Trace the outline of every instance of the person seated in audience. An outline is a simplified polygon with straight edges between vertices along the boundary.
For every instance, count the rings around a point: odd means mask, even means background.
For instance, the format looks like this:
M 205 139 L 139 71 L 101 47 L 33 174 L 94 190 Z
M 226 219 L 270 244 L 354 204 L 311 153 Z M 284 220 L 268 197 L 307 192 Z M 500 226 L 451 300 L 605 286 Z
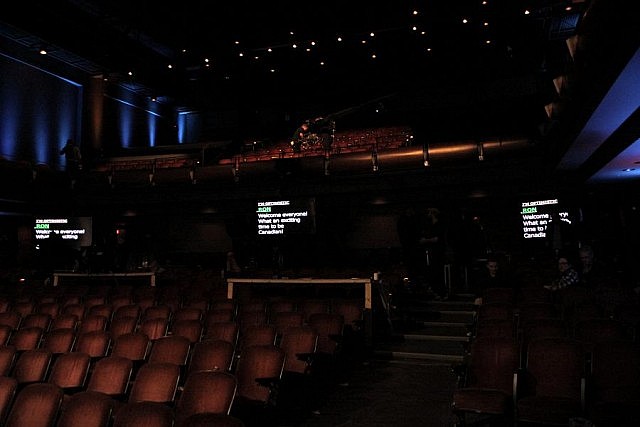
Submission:
M 558 258 L 558 266 L 559 276 L 555 279 L 554 279 L 550 285 L 546 285 L 545 288 L 555 291 L 579 284 L 580 280 L 579 274 L 570 261 L 568 256 L 560 254 Z
M 606 281 L 605 269 L 600 262 L 595 260 L 594 252 L 592 246 L 584 245 L 579 250 L 580 266 L 579 273 L 581 286 L 591 289 L 595 289 L 601 284 Z
M 485 289 L 492 288 L 511 287 L 511 281 L 507 278 L 505 273 L 500 268 L 500 264 L 496 256 L 489 256 L 485 263 L 485 268 L 476 282 L 475 287 L 475 295 L 476 293 L 475 305 L 482 305 L 482 295 Z

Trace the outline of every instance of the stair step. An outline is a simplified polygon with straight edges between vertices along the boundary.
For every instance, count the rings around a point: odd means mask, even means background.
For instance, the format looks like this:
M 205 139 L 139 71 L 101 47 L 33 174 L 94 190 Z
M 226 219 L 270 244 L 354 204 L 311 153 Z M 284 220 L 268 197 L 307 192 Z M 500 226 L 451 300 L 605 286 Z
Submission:
M 413 307 L 409 307 L 402 310 L 401 314 L 412 319 L 431 322 L 441 322 L 464 324 L 473 324 L 475 317 L 475 311 L 449 310 L 435 310 L 431 308 Z
M 409 334 L 414 334 L 436 336 L 450 336 L 467 337 L 470 330 L 467 324 L 443 322 L 415 322 L 408 324 L 394 324 L 396 333 Z
M 404 334 L 404 339 L 408 341 L 410 340 L 417 341 L 441 341 L 464 342 L 469 342 L 470 340 L 469 336 L 458 336 L 436 335 L 412 334 Z
M 386 360 L 398 362 L 399 361 L 414 360 L 433 361 L 449 363 L 464 363 L 464 356 L 460 355 L 456 355 L 435 353 L 411 352 L 393 351 L 384 351 L 380 350 L 373 353 L 376 358 Z
M 376 347 L 375 351 L 392 352 L 409 353 L 422 354 L 458 355 L 462 356 L 466 353 L 468 340 L 452 340 L 433 339 L 429 340 L 423 339 L 404 339 L 403 341 L 384 343 L 379 343 Z

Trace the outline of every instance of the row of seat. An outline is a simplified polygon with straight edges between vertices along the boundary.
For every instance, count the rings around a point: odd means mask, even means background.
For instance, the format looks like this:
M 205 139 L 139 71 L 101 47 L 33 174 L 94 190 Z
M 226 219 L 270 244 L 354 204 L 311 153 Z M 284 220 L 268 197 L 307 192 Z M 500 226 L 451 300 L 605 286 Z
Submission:
M 140 384 L 140 376 L 149 371 L 145 378 L 162 378 L 161 372 L 169 366 L 173 375 L 187 375 L 204 370 L 213 370 L 238 373 L 249 370 L 240 367 L 258 358 L 249 356 L 254 349 L 271 348 L 282 361 L 281 365 L 267 376 L 264 371 L 249 379 L 248 384 L 255 383 L 255 378 L 270 378 L 277 383 L 282 373 L 308 375 L 312 364 L 323 363 L 333 355 L 320 352 L 317 346 L 319 335 L 310 325 L 292 326 L 277 335 L 274 325 L 264 324 L 246 328 L 240 340 L 241 350 L 234 345 L 235 339 L 202 340 L 194 344 L 181 335 L 169 335 L 150 342 L 144 334 L 136 332 L 122 335 L 116 339 L 109 355 L 94 355 L 93 359 L 88 353 L 75 351 L 66 353 L 54 354 L 45 347 L 18 351 L 11 345 L 0 347 L 4 366 L 4 373 L 15 379 L 20 386 L 48 379 L 66 391 L 81 389 L 89 371 L 88 390 L 98 391 L 112 395 L 123 395 L 132 372 L 137 373 L 129 398 L 137 392 L 136 384 Z M 262 390 L 262 399 L 266 404 L 270 395 L 270 388 Z M 167 385 L 159 385 L 156 381 L 155 392 L 164 390 L 171 395 Z M 263 352 L 258 365 L 264 366 L 265 356 Z M 295 390 L 290 395 L 300 394 L 304 390 Z M 124 363 L 124 371 L 114 367 Z M 280 335 L 279 343 L 275 346 L 275 338 Z M 334 335 L 341 335 L 338 328 Z M 93 360 L 91 370 L 88 363 Z M 169 379 L 169 385 L 175 382 Z M 114 387 L 113 382 L 120 384 Z
M 190 374 L 202 371 L 220 371 L 236 376 L 243 371 L 241 363 L 249 364 L 251 349 L 269 347 L 284 355 L 278 375 L 261 375 L 255 378 L 269 378 L 268 383 L 257 384 L 254 377 L 245 382 L 258 386 L 265 400 L 259 400 L 259 411 L 252 417 L 241 402 L 247 400 L 241 391 L 236 399 L 235 414 L 258 425 L 265 421 L 264 407 L 273 407 L 273 396 L 280 396 L 278 408 L 295 407 L 307 414 L 329 378 L 333 378 L 340 347 L 345 341 L 345 330 L 350 331 L 349 339 L 356 337 L 362 325 L 361 301 L 315 300 L 293 300 L 278 298 L 232 301 L 221 298 L 183 298 L 182 304 L 171 306 L 156 298 L 152 305 L 140 305 L 141 299 L 103 298 L 88 294 L 77 300 L 60 295 L 56 301 L 44 301 L 33 298 L 32 310 L 14 311 L 27 298 L 13 299 L 0 315 L 0 328 L 6 331 L 0 352 L 0 374 L 17 382 L 19 392 L 33 384 L 50 383 L 62 389 L 65 396 L 74 396 L 79 393 L 105 393 L 106 389 L 95 389 L 99 378 L 124 378 L 113 373 L 113 364 L 119 359 L 129 360 L 132 366 L 128 392 L 115 393 L 127 403 L 141 386 L 135 387 L 141 373 L 169 364 L 179 369 L 178 387 L 185 387 Z M 82 375 L 62 374 L 65 366 L 81 366 L 80 359 L 90 361 L 84 387 L 80 382 Z M 40 312 L 41 307 L 51 307 L 60 303 L 58 312 Z M 35 369 L 32 365 L 37 359 L 42 369 Z M 110 367 L 105 375 L 100 374 L 104 366 Z M 162 378 L 157 371 L 149 377 Z M 262 354 L 260 364 L 264 365 L 266 355 Z M 156 384 L 156 391 L 168 389 Z M 75 314 L 71 311 L 80 307 L 82 311 Z M 114 309 L 116 300 L 121 303 Z
M 111 426 L 116 427 L 137 427 L 143 425 L 151 427 L 202 426 L 241 427 L 245 425 L 241 419 L 230 415 L 231 408 L 236 398 L 239 382 L 238 376 L 220 371 L 199 371 L 191 373 L 177 396 L 177 369 L 175 365 L 150 363 L 142 367 L 133 383 L 131 392 L 126 400 L 120 400 L 96 387 L 90 387 L 73 394 L 65 394 L 65 390 L 52 381 L 31 383 L 20 389 L 14 377 L 0 377 L 0 424 L 9 427 L 40 426 L 73 427 Z M 130 362 L 125 359 L 114 359 L 113 362 L 121 362 L 125 369 L 131 369 Z M 105 357 L 104 362 L 113 360 Z
M 453 409 L 463 423 L 470 414 L 498 417 L 509 422 L 532 423 L 539 425 L 570 425 L 571 418 L 588 418 L 596 425 L 613 426 L 630 426 L 637 421 L 637 410 L 640 406 L 640 348 L 636 343 L 626 340 L 609 340 L 597 343 L 589 353 L 589 363 L 582 343 L 571 338 L 553 337 L 543 337 L 532 339 L 527 346 L 524 366 L 520 365 L 520 345 L 513 337 L 478 337 L 473 343 L 466 375 L 453 396 Z
M 623 425 L 636 416 L 634 406 L 640 404 L 640 388 L 637 381 L 640 377 L 640 347 L 636 341 L 635 326 L 618 319 L 604 316 L 603 311 L 586 309 L 581 313 L 581 308 L 593 308 L 590 292 L 584 289 L 571 289 L 559 295 L 553 295 L 545 289 L 532 288 L 518 293 L 508 288 L 485 289 L 482 305 L 478 306 L 467 359 L 459 369 L 459 388 L 454 392 L 452 406 L 462 424 L 471 416 L 493 418 L 498 417 L 501 421 L 540 425 L 569 425 L 571 418 L 586 417 L 597 421 L 595 425 Z M 629 364 L 631 369 L 619 369 Z

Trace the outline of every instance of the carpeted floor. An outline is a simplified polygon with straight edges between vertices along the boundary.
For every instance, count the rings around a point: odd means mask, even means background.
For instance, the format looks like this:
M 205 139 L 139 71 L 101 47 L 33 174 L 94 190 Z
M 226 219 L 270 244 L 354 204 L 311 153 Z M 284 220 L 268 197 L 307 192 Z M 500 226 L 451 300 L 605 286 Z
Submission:
M 456 379 L 450 365 L 444 364 L 418 362 L 414 363 L 408 362 L 365 361 L 356 367 L 347 385 L 336 386 L 320 409 L 320 414 L 311 416 L 297 425 L 301 427 L 325 427 L 352 426 L 437 427 L 452 426 L 454 419 L 450 409 L 451 399 Z

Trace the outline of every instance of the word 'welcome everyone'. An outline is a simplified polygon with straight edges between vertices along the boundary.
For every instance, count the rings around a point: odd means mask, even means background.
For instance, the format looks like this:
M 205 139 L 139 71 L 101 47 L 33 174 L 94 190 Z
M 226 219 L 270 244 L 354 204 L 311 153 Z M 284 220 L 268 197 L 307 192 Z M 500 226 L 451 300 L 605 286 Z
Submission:
M 34 227 L 36 240 L 45 240 L 49 239 L 53 236 L 66 240 L 77 240 L 88 231 L 84 228 L 66 228 L 69 226 L 68 219 L 62 219 L 56 218 L 54 219 L 36 219 Z
M 308 211 L 290 212 L 272 212 L 271 209 L 266 210 L 261 210 L 259 206 L 258 215 L 258 234 L 284 234 L 287 224 L 300 224 L 309 215 Z
M 559 211 L 557 207 L 558 203 L 558 199 L 547 199 L 527 202 L 523 202 L 521 206 L 522 230 L 524 239 L 529 239 L 546 238 L 549 226 L 553 223 L 554 218 L 571 225 L 571 220 L 567 211 Z

